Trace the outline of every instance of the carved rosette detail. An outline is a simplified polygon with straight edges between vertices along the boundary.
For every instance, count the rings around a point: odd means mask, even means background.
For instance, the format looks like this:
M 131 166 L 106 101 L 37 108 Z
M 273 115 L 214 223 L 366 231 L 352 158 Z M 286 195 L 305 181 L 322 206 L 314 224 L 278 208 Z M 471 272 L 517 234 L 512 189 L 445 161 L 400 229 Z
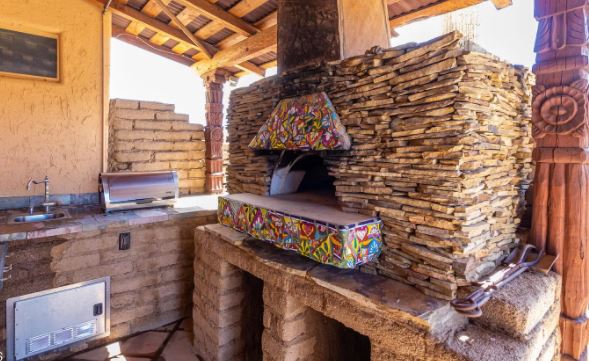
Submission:
M 535 97 L 533 103 L 533 129 L 535 138 L 542 138 L 548 135 L 571 135 L 579 137 L 586 135 L 588 126 L 586 116 L 588 103 L 587 98 L 588 84 L 586 80 L 582 80 L 569 85 L 546 88 L 543 86 L 538 86 L 534 88 Z

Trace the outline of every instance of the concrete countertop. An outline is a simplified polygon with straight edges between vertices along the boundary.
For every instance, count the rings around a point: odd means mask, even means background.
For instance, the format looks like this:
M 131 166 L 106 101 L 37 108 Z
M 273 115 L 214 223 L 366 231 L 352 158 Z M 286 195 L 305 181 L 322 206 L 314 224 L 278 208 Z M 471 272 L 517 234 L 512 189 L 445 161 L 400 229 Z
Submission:
M 121 226 L 147 224 L 166 221 L 179 217 L 198 215 L 208 215 L 215 214 L 217 209 L 217 195 L 199 195 L 179 198 L 173 208 L 153 208 L 114 212 L 108 215 L 103 213 L 99 206 L 73 206 L 55 207 L 54 211 L 66 210 L 70 218 L 65 218 L 40 222 L 13 224 L 8 223 L 9 219 L 14 216 L 27 213 L 25 209 L 20 209 L 0 211 L 0 243 L 21 240 L 49 237 Z

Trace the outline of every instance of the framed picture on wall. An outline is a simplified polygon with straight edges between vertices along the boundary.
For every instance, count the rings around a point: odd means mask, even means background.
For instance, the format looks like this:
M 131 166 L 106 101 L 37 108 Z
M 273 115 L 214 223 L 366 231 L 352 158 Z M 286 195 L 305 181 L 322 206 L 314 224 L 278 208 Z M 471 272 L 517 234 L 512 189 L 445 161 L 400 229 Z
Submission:
M 59 35 L 33 30 L 13 29 L 0 25 L 0 76 L 11 76 L 56 81 L 60 81 L 59 46 Z

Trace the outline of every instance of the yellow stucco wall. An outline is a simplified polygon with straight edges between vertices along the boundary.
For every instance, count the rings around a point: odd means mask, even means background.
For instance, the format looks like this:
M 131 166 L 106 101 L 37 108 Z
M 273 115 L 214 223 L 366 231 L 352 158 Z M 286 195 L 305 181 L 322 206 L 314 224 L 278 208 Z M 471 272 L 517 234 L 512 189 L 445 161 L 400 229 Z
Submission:
M 0 0 L 0 27 L 36 29 L 40 31 L 60 34 L 60 64 L 61 78 L 60 82 L 14 78 L 0 75 L 0 197 L 28 195 L 25 186 L 29 176 L 41 180 L 46 174 L 50 177 L 52 194 L 97 192 L 97 177 L 102 168 L 103 156 L 103 95 L 105 71 L 103 65 L 103 19 L 100 5 L 96 1 L 88 0 Z M 38 195 L 43 190 L 39 188 L 33 192 Z

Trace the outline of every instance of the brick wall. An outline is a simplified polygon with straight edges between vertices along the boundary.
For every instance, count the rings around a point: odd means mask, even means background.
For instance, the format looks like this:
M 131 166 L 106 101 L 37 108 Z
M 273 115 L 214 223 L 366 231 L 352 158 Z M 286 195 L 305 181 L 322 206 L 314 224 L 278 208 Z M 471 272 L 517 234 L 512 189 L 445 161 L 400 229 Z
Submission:
M 109 171 L 155 171 L 174 170 L 178 171 L 180 190 L 181 194 L 190 194 L 201 193 L 205 192 L 205 173 L 204 152 L 205 146 L 204 127 L 200 124 L 193 124 L 188 122 L 188 115 L 175 113 L 174 105 L 142 101 L 115 99 L 110 101 L 109 129 L 110 127 L 108 165 Z
M 179 216 L 168 221 L 130 226 L 117 226 L 98 231 L 85 232 L 63 236 L 14 242 L 10 244 L 7 262 L 12 265 L 11 278 L 5 282 L 0 298 L 0 313 L 5 314 L 5 299 L 107 276 L 111 276 L 111 333 L 110 337 L 86 343 L 77 344 L 43 356 L 43 359 L 63 359 L 67 354 L 146 330 L 156 328 L 189 315 L 192 303 L 193 248 L 193 229 L 199 225 L 215 222 L 215 215 L 209 212 L 202 215 Z M 118 250 L 118 236 L 120 232 L 131 232 L 131 246 L 129 250 Z M 6 342 L 6 317 L 0 317 L 0 351 Z

